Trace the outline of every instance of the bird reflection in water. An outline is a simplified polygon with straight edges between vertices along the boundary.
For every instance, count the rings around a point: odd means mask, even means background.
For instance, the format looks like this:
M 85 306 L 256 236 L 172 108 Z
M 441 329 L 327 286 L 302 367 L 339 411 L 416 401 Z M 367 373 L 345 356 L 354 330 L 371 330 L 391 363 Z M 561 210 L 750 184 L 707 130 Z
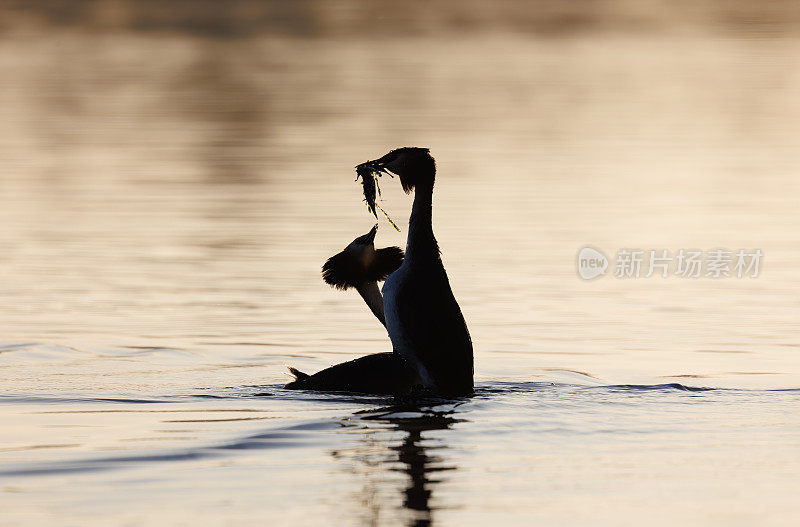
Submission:
M 360 411 L 344 422 L 348 432 L 360 434 L 358 443 L 351 448 L 334 451 L 332 456 L 348 462 L 354 474 L 363 475 L 366 479 L 364 490 L 359 499 L 367 508 L 366 523 L 375 525 L 386 523 L 386 519 L 381 518 L 382 509 L 394 501 L 396 491 L 402 491 L 402 508 L 408 512 L 407 526 L 427 526 L 433 524 L 433 512 L 436 507 L 431 504 L 434 487 L 443 480 L 434 474 L 456 470 L 456 466 L 449 462 L 440 454 L 448 447 L 441 437 L 432 437 L 428 432 L 450 429 L 452 425 L 466 420 L 454 417 L 459 403 L 442 410 L 442 406 L 432 407 L 422 407 L 414 405 L 403 405 Z M 394 472 L 408 475 L 409 480 L 398 480 L 391 476 Z M 382 514 L 392 514 L 396 509 L 391 507 Z

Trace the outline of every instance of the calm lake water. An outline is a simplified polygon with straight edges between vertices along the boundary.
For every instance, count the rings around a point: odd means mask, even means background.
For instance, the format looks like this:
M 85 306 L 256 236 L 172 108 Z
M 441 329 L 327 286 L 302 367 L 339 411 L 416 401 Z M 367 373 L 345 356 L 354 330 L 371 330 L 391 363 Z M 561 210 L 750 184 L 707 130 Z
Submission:
M 800 177 L 800 39 L 785 32 L 601 29 L 554 35 L 494 29 L 374 35 L 257 33 L 231 37 L 166 29 L 109 31 L 53 25 L 23 17 L 0 38 L 0 347 L 0 524 L 5 525 L 621 525 L 795 525 L 800 514 Z M 439 165 L 433 222 L 454 291 L 469 324 L 476 350 L 475 398 L 417 401 L 284 391 L 288 364 L 310 372 L 362 355 L 390 350 L 388 337 L 355 293 L 330 290 L 319 277 L 321 263 L 375 223 L 364 208 L 352 166 L 403 145 L 429 146 Z M 764 257 L 758 278 L 657 278 L 580 280 L 575 269 L 576 253 L 588 244 L 612 256 L 620 249 L 762 249 Z M 390 179 L 382 185 L 386 208 L 404 232 L 397 233 L 382 219 L 377 245 L 403 245 L 411 199 Z

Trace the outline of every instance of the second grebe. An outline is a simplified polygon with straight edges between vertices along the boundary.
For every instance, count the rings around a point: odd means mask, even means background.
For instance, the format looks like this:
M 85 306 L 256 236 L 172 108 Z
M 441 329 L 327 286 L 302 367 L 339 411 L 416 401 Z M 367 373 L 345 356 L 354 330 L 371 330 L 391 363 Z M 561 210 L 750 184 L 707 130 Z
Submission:
M 358 393 L 398 395 L 408 394 L 420 383 L 414 371 L 401 356 L 391 352 L 370 355 L 332 366 L 310 376 L 294 368 L 288 369 L 297 378 L 284 386 L 288 389 L 299 389 L 323 391 L 345 391 Z M 375 250 L 374 240 L 377 229 L 376 224 L 368 233 L 355 239 L 342 251 L 327 260 L 323 266 L 322 273 L 324 281 L 333 287 L 342 290 L 353 288 L 357 290 L 381 324 L 385 326 L 383 301 L 377 282 L 384 280 L 402 264 L 403 252 L 398 246 Z

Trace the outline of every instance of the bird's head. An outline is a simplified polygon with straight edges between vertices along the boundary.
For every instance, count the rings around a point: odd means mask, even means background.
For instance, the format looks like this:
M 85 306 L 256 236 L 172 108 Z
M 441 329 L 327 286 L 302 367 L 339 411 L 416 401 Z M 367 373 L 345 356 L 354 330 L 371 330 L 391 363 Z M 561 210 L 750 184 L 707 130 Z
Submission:
M 375 252 L 374 245 L 374 241 L 378 228 L 378 224 L 376 223 L 369 232 L 354 239 L 345 249 L 354 255 L 356 255 L 362 259 L 367 258 Z
M 347 289 L 351 287 L 356 287 L 366 282 L 384 280 L 399 267 L 403 259 L 403 251 L 398 247 L 389 247 L 376 250 L 374 246 L 374 240 L 378 227 L 377 223 L 369 232 L 353 240 L 344 250 L 328 259 L 322 267 L 323 280 L 330 285 L 338 289 Z
M 432 186 L 434 181 L 436 168 L 435 161 L 427 148 L 413 147 L 403 147 L 391 151 L 381 158 L 361 164 L 359 167 L 366 167 L 378 173 L 393 173 L 399 176 L 404 191 L 408 193 L 419 185 L 427 184 Z

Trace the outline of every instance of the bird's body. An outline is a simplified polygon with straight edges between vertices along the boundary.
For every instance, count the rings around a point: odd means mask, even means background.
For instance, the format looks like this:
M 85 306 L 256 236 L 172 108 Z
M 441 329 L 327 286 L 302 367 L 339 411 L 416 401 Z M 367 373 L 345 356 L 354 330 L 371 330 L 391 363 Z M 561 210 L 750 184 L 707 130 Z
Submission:
M 473 360 L 471 339 L 463 316 L 450 288 L 445 270 L 440 262 L 403 266 L 388 279 L 383 289 L 387 328 L 394 350 L 414 366 L 425 387 L 446 395 L 467 395 L 473 393 Z
M 368 394 L 385 395 L 401 395 L 410 393 L 417 383 L 415 371 L 397 354 L 390 352 L 383 352 L 369 355 L 335 365 L 310 375 L 290 369 L 297 379 L 283 386 L 288 389 L 323 391 L 337 391 Z
M 384 307 L 387 329 L 395 351 L 414 367 L 426 388 L 444 395 L 467 395 L 473 393 L 473 353 L 471 339 L 463 316 L 451 289 L 432 228 L 432 198 L 436 164 L 425 149 L 400 149 L 400 155 L 387 154 L 384 165 L 387 169 L 399 174 L 405 190 L 414 190 L 415 197 L 410 220 L 405 258 L 400 268 L 388 277 L 383 287 Z

